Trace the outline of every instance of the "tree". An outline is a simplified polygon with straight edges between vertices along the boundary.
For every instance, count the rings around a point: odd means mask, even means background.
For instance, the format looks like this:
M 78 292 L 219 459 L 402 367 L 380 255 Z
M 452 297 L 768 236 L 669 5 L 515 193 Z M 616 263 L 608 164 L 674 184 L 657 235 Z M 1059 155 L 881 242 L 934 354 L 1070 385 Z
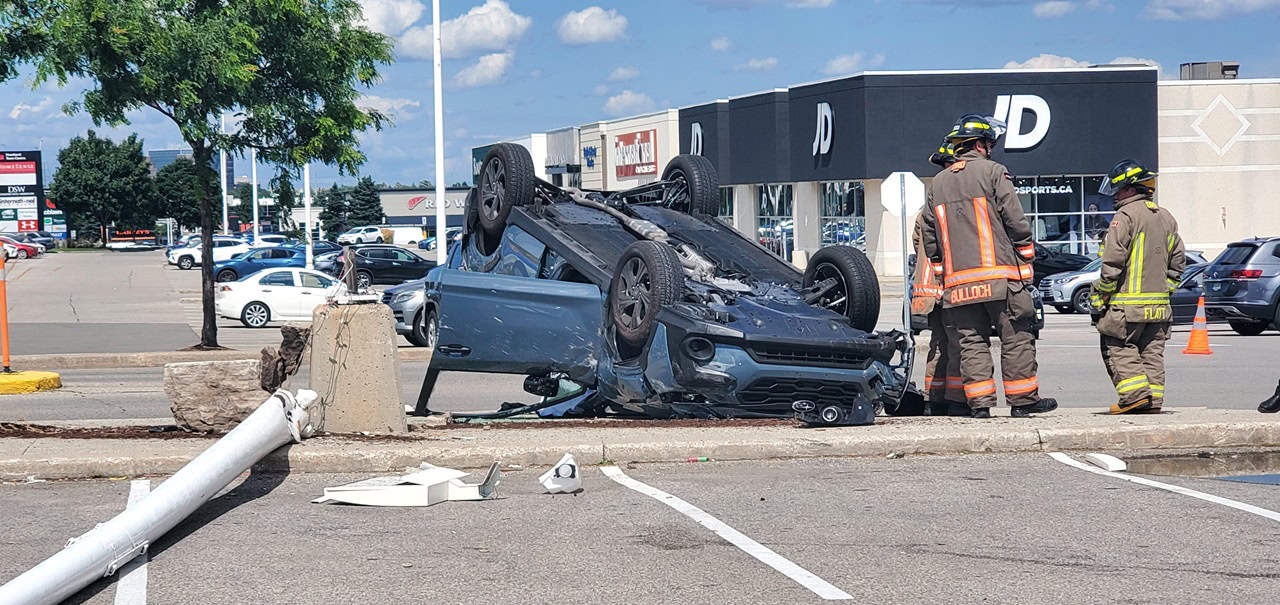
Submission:
M 331 239 L 348 228 L 347 205 L 345 194 L 335 185 L 328 190 L 322 190 L 316 198 L 317 205 L 323 207 L 318 219 L 324 234 Z
M 55 174 L 50 197 L 55 200 L 73 221 L 74 228 L 81 230 L 91 225 L 96 228 L 111 226 L 119 228 L 153 228 L 158 214 L 158 201 L 146 160 L 142 153 L 142 141 L 134 134 L 117 144 L 106 138 L 99 138 L 91 129 L 85 137 L 76 136 L 58 154 L 59 167 Z
M 376 185 L 371 178 L 366 176 L 360 179 L 350 196 L 350 201 L 347 209 L 349 222 L 354 225 L 376 225 L 382 223 L 383 217 L 381 198 Z
M 288 171 L 280 170 L 271 182 L 274 190 L 273 198 L 274 202 L 274 210 L 278 219 L 279 228 L 283 230 L 284 223 L 291 221 L 293 209 L 297 207 L 297 195 Z
M 199 225 L 198 176 L 194 162 L 184 156 L 179 158 L 158 171 L 154 179 L 155 187 L 159 202 L 159 215 L 175 219 L 181 227 Z
M 391 62 L 391 39 L 360 27 L 361 11 L 359 0 L 22 0 L 0 0 L 0 49 L 22 54 L 0 58 L 1 63 L 34 62 L 36 87 L 53 78 L 63 86 L 72 78 L 88 78 L 90 89 L 67 110 L 86 110 L 96 123 L 123 124 L 132 110 L 150 108 L 172 121 L 193 153 L 199 184 L 197 189 L 202 234 L 203 325 L 199 347 L 217 348 L 212 253 L 216 177 L 210 162 L 216 150 L 256 149 L 261 162 L 296 167 L 312 160 L 337 165 L 342 174 L 353 174 L 366 158 L 358 149 L 358 133 L 381 128 L 388 118 L 379 112 L 358 107 L 358 86 L 369 87 L 379 80 L 378 67 Z M 234 132 L 221 134 L 218 117 L 229 110 L 241 117 Z M 7 40 L 27 41 L 35 37 L 40 44 L 10 44 Z M 13 70 L 0 68 L 0 75 L 12 76 Z
M 453 188 L 469 188 L 472 186 L 471 183 L 465 182 L 456 182 L 448 187 Z

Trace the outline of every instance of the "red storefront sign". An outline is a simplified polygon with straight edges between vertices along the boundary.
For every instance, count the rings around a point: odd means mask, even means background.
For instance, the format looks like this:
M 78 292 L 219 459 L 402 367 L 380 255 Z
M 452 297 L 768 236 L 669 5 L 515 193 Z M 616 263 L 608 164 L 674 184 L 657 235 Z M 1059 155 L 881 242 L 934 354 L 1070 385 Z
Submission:
M 657 171 L 656 144 L 656 130 L 651 130 L 629 133 L 616 136 L 614 143 L 614 152 L 616 176 L 622 178 L 649 175 L 655 175 Z

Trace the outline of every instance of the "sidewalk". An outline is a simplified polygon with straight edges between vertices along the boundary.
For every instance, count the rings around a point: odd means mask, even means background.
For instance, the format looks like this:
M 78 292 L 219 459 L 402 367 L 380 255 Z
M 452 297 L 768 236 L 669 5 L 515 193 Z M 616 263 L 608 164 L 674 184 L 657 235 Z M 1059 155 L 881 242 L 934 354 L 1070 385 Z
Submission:
M 450 428 L 421 425 L 407 437 L 322 436 L 276 451 L 258 464 L 263 471 L 386 473 L 424 462 L 458 468 L 483 468 L 493 461 L 527 466 L 552 464 L 569 451 L 583 464 L 682 461 L 694 456 L 726 460 L 1009 452 L 1195 449 L 1280 446 L 1280 421 L 1254 412 L 1183 407 L 1156 416 L 1109 417 L 1086 409 L 1060 410 L 1044 417 L 1027 419 L 884 418 L 876 426 L 809 429 L 788 421 L 746 423 L 680 421 L 670 426 L 612 421 L 565 427 L 552 420 L 537 427 L 502 426 Z M 0 427 L 0 480 L 111 477 L 172 474 L 211 444 L 213 437 L 119 439 L 91 438 L 4 438 L 5 429 Z

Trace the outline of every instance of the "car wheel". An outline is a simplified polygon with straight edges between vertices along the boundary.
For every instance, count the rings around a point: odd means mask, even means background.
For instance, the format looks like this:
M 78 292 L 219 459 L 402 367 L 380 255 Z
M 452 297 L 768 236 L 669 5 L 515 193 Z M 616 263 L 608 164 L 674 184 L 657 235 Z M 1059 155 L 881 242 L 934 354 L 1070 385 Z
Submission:
M 1260 334 L 1267 329 L 1269 325 L 1267 322 L 1245 321 L 1229 320 L 1228 322 L 1231 328 L 1240 335 L 1249 336 L 1255 336 Z
M 193 267 L 194 263 L 193 258 L 189 256 L 182 256 L 178 261 L 178 267 L 183 270 L 189 270 Z
M 19 249 L 16 255 L 18 259 L 25 259 L 29 258 L 28 252 L 24 249 Z
M 368 271 L 360 270 L 356 272 L 356 282 L 357 288 L 362 290 L 371 287 L 373 282 L 372 276 Z
M 1087 287 L 1080 287 L 1072 294 L 1072 307 L 1074 312 L 1082 314 L 1090 314 L 1092 310 L 1089 302 L 1091 294 L 1091 289 Z
M 924 395 L 913 388 L 908 388 L 903 394 L 902 398 L 896 402 L 885 403 L 884 408 L 885 413 L 891 416 L 920 416 L 925 414 L 926 403 Z
M 422 308 L 414 317 L 410 332 L 406 335 L 406 339 L 415 346 L 420 347 L 427 347 L 427 341 L 425 319 L 426 308 Z
M 228 269 L 224 269 L 218 273 L 216 281 L 221 282 L 227 282 L 234 281 L 239 278 L 237 274 L 234 270 Z
M 1063 314 L 1071 314 L 1075 313 L 1074 307 L 1070 305 L 1054 305 L 1055 310 Z
M 270 309 L 263 303 L 255 301 L 248 304 L 243 308 L 240 318 L 243 325 L 250 328 L 260 328 L 265 326 L 270 320 Z
M 818 283 L 831 279 L 836 281 L 835 285 L 824 293 L 814 304 L 829 309 L 846 316 L 853 327 L 868 332 L 873 330 L 879 318 L 880 302 L 880 292 L 874 269 L 864 253 L 853 247 L 836 245 L 823 248 L 816 252 L 810 260 L 803 276 L 803 287 L 809 288 Z
M 510 143 L 501 143 L 489 150 L 482 165 L 479 182 L 478 223 L 489 235 L 497 237 L 505 228 L 512 207 L 525 205 L 532 200 L 536 182 L 531 156 L 523 146 Z
M 633 242 L 623 251 L 612 280 L 609 292 L 609 305 L 610 319 L 615 328 L 620 351 L 628 355 L 643 347 L 653 332 L 659 310 L 678 301 L 684 286 L 684 276 L 678 254 L 670 245 L 649 240 Z M 624 347 L 631 350 L 622 351 Z
M 664 189 L 664 204 L 667 208 L 696 215 L 718 216 L 720 207 L 718 176 L 714 167 L 708 159 L 699 155 L 682 154 L 675 157 L 667 164 L 661 179 L 669 183 Z
M 380 236 L 379 236 L 375 239 L 375 243 L 382 244 L 380 243 L 384 243 L 384 239 Z

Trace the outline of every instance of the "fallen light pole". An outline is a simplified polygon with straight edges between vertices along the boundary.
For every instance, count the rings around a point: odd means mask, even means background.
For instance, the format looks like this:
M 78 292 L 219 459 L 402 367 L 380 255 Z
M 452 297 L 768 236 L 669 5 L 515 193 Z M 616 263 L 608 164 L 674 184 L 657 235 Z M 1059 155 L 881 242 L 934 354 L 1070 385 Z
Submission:
M 312 431 L 308 408 L 317 398 L 313 391 L 299 390 L 297 397 L 280 389 L 240 424 L 163 483 L 145 498 L 110 520 L 69 541 L 65 548 L 0 588 L 0 603 L 11 605 L 56 604 L 100 578 L 112 575 L 128 561 L 145 552 L 149 546 L 206 502 L 257 461 L 281 446 L 310 436 Z

